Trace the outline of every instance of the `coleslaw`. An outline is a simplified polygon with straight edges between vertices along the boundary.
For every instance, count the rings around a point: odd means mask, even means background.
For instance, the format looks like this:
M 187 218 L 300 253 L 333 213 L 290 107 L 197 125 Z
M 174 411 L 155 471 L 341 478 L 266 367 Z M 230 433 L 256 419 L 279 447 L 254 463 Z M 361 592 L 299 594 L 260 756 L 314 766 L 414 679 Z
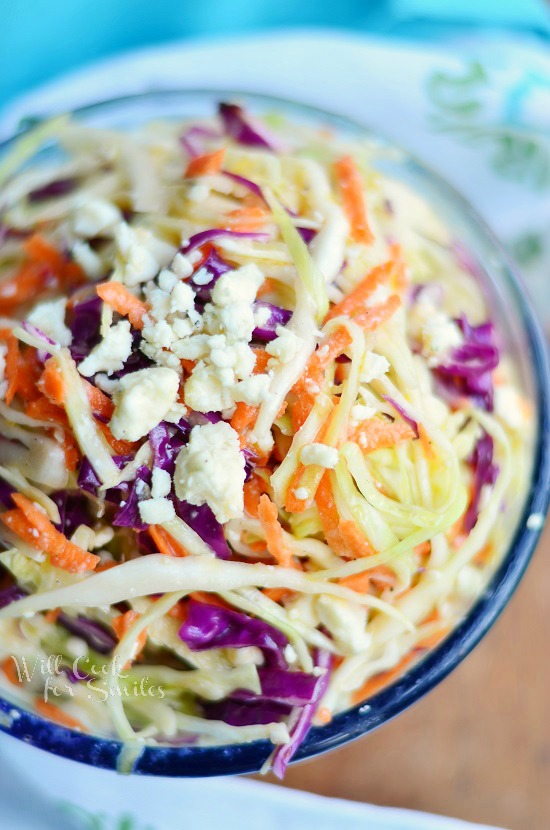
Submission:
M 451 232 L 421 197 L 377 171 L 375 148 L 322 129 L 290 123 L 279 115 L 257 119 L 236 104 L 221 103 L 216 118 L 188 123 L 156 122 L 128 132 L 93 128 L 64 117 L 45 123 L 20 140 L 0 165 L 0 578 L 0 681 L 2 693 L 67 727 L 121 738 L 130 750 L 148 743 L 219 744 L 268 739 L 275 745 L 270 764 L 280 777 L 310 728 L 367 699 L 444 639 L 479 595 L 504 554 L 527 487 L 534 417 L 490 314 L 476 267 Z M 59 151 L 54 161 L 35 162 L 36 153 L 53 141 Z M 43 671 L 22 678 L 21 659 L 39 661 Z

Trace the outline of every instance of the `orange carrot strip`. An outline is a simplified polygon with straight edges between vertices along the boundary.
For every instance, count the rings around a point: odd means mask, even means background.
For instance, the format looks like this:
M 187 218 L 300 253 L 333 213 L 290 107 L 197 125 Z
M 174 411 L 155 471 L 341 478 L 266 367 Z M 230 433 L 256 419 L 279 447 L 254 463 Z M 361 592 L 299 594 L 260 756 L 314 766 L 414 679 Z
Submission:
M 52 624 L 56 622 L 61 611 L 61 608 L 55 608 L 48 611 L 44 614 L 44 621 L 49 624 Z
M 141 615 L 133 610 L 130 610 L 112 619 L 112 625 L 113 629 L 119 641 L 122 640 L 132 625 Z M 128 669 L 135 660 L 139 657 L 145 646 L 147 639 L 147 629 L 143 629 L 140 633 L 137 640 L 131 657 L 124 667 L 124 669 Z
M 120 563 L 110 560 L 104 561 L 106 562 L 102 562 L 95 568 L 95 573 L 100 573 L 111 569 L 118 566 Z
M 374 417 L 373 418 L 360 422 L 352 431 L 348 439 L 358 444 L 364 452 L 369 453 L 377 450 L 396 446 L 414 438 L 415 435 L 411 427 L 404 421 L 384 421 Z
M 373 331 L 393 316 L 401 304 L 401 300 L 397 295 L 393 294 L 387 300 L 380 304 L 372 307 L 360 313 L 353 317 L 354 322 L 361 326 L 366 331 Z
M 132 442 L 122 439 L 116 439 L 113 435 L 108 425 L 97 420 L 96 424 L 100 431 L 101 431 L 110 447 L 116 455 L 123 455 L 132 454 L 137 449 L 137 442 Z
M 328 544 L 335 553 L 347 555 L 338 530 L 340 519 L 339 514 L 334 499 L 329 471 L 324 473 L 315 496 L 315 501 L 319 514 L 325 537 Z
M 258 508 L 261 496 L 267 492 L 268 486 L 264 479 L 260 476 L 253 473 L 245 483 L 243 488 L 244 496 L 244 506 L 247 513 L 256 518 L 258 517 Z
M 9 682 L 13 685 L 20 686 L 23 682 L 18 673 L 15 657 L 9 656 L 4 660 L 0 666 L 6 677 Z
M 405 265 L 398 245 L 391 245 L 391 259 L 373 268 L 361 282 L 342 300 L 331 308 L 325 318 L 325 322 L 339 316 L 350 317 L 362 311 L 368 311 L 367 302 L 379 286 L 389 282 L 391 278 L 404 272 Z
M 265 588 L 261 590 L 263 594 L 270 599 L 275 602 L 280 602 L 284 598 L 288 596 L 292 593 L 294 593 L 290 590 L 285 588 Z
M 189 555 L 189 552 L 159 525 L 149 525 L 149 533 L 160 553 L 170 556 L 177 557 L 184 557 Z
M 128 318 L 133 328 L 140 330 L 143 328 L 143 317 L 146 313 L 148 309 L 146 304 L 137 298 L 123 285 L 119 282 L 115 281 L 111 281 L 97 286 L 96 291 L 99 297 L 119 314 Z
M 62 726 L 73 729 L 79 730 L 85 733 L 89 731 L 80 721 L 70 715 L 54 704 L 39 697 L 35 702 L 35 708 L 40 715 Z
M 43 511 L 21 493 L 13 493 L 11 498 L 33 528 L 38 531 L 39 537 L 48 543 L 42 547 L 50 556 L 51 563 L 55 566 L 73 572 L 81 572 L 94 569 L 100 560 L 97 555 L 89 553 L 68 540 L 64 535 L 57 530 Z M 32 539 L 34 534 L 30 534 Z
M 185 178 L 190 178 L 205 175 L 213 175 L 219 173 L 222 167 L 225 155 L 225 147 L 221 149 L 199 156 L 190 160 L 185 173 Z
M 371 576 L 369 571 L 364 571 L 364 572 L 339 579 L 339 584 L 358 593 L 364 594 L 368 593 L 371 583 Z
M 246 232 L 254 232 L 260 230 L 266 224 L 267 214 L 265 209 L 259 205 L 253 205 L 249 206 L 243 206 L 228 213 L 225 218 L 228 228 Z
M 64 384 L 60 373 L 55 362 L 50 358 L 45 364 L 43 372 L 38 382 L 38 387 L 51 402 L 60 406 L 64 405 L 66 397 Z M 109 418 L 112 414 L 114 409 L 114 405 L 108 396 L 84 378 L 80 378 L 85 390 L 92 410 L 94 414 Z
M 252 406 L 242 402 L 238 402 L 236 406 L 235 412 L 231 419 L 230 424 L 233 429 L 241 436 L 246 428 L 256 421 L 259 410 L 259 406 Z
M 253 370 L 253 374 L 258 374 L 265 373 L 267 369 L 267 364 L 271 356 L 269 354 L 265 349 L 259 348 L 253 348 L 252 351 L 254 352 L 256 359 L 255 364 Z
M 371 555 L 375 552 L 370 543 L 353 520 L 341 520 L 339 526 L 339 531 L 342 541 L 345 546 L 348 556 L 355 558 L 360 558 Z
M 353 159 L 349 156 L 344 156 L 335 163 L 335 171 L 344 211 L 349 221 L 352 238 L 358 243 L 371 244 L 374 238 L 368 223 L 364 195 L 364 187 L 361 175 Z
M 268 549 L 270 553 L 282 567 L 296 568 L 297 566 L 294 560 L 292 551 L 284 539 L 283 530 L 278 520 L 278 512 L 276 506 L 265 493 L 260 498 L 258 505 L 258 516 L 264 532 Z
M 378 674 L 370 678 L 358 689 L 352 694 L 352 703 L 357 704 L 367 699 L 382 689 L 393 680 L 400 676 L 403 671 L 415 658 L 416 654 L 412 652 L 404 656 L 399 663 L 392 669 Z

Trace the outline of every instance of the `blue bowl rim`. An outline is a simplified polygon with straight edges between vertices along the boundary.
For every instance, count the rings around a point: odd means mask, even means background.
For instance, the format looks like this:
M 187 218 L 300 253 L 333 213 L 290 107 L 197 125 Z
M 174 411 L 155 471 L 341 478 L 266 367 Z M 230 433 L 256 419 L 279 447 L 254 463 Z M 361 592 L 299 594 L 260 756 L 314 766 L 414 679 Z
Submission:
M 534 365 L 535 395 L 538 405 L 538 435 L 534 451 L 533 474 L 522 515 L 507 554 L 482 595 L 443 642 L 392 683 L 363 703 L 336 715 L 329 724 L 312 728 L 292 761 L 305 760 L 359 738 L 401 713 L 431 690 L 462 662 L 497 620 L 516 589 L 529 563 L 541 534 L 543 527 L 527 527 L 527 518 L 533 514 L 546 515 L 550 500 L 550 368 L 546 343 L 538 320 L 515 267 L 490 228 L 458 191 L 425 163 L 369 127 L 344 116 L 293 100 L 255 92 L 194 89 L 160 89 L 98 101 L 72 110 L 74 115 L 82 115 L 98 109 L 146 99 L 208 96 L 221 100 L 242 98 L 299 110 L 373 137 L 400 151 L 441 191 L 478 225 L 480 233 L 491 246 L 505 272 L 512 299 L 516 301 Z M 146 746 L 132 768 L 135 774 L 180 777 L 202 777 L 259 772 L 274 748 L 269 742 L 265 740 L 228 746 L 194 747 Z M 0 697 L 0 730 L 33 746 L 69 759 L 101 768 L 114 770 L 118 768 L 122 742 L 91 735 L 60 726 Z M 0 144 L 0 152 L 26 132 L 26 128 Z

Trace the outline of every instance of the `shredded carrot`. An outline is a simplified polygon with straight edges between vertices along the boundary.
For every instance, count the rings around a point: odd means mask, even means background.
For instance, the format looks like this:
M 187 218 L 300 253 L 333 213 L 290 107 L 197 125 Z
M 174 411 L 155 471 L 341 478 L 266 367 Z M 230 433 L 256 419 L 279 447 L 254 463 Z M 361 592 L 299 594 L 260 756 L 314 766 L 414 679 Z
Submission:
M 98 420 L 96 424 L 98 428 L 102 433 L 110 447 L 116 455 L 126 455 L 134 453 L 137 447 L 137 442 L 131 442 L 124 439 L 116 439 L 113 435 L 108 425 Z
M 375 552 L 368 540 L 353 520 L 341 520 L 339 524 L 339 532 L 347 553 L 351 558 L 360 558 L 374 554 Z
M 62 377 L 56 363 L 51 358 L 45 363 L 43 372 L 37 384 L 38 388 L 51 402 L 60 406 L 64 405 L 66 397 L 66 393 Z M 114 405 L 108 396 L 84 378 L 80 378 L 83 385 L 92 410 L 95 414 L 103 417 L 110 418 L 114 409 Z
M 352 694 L 352 703 L 357 704 L 367 699 L 382 689 L 393 680 L 400 676 L 404 670 L 417 656 L 412 652 L 404 656 L 399 663 L 392 669 L 378 674 L 370 678 L 358 689 Z
M 97 285 L 96 290 L 99 297 L 119 314 L 128 318 L 133 328 L 140 330 L 143 328 L 143 318 L 148 309 L 146 304 L 133 295 L 126 287 L 116 280 Z
M 71 572 L 81 572 L 94 569 L 100 560 L 97 555 L 89 553 L 68 540 L 65 535 L 57 530 L 46 515 L 44 511 L 20 493 L 13 493 L 12 497 L 18 509 L 1 514 L 0 519 L 18 535 L 31 545 L 49 554 L 52 565 L 62 568 Z
M 52 624 L 56 622 L 60 613 L 61 609 L 60 608 L 56 608 L 48 611 L 44 614 L 44 621 L 49 624 Z
M 297 381 L 292 390 L 297 399 L 292 408 L 292 418 L 294 430 L 297 431 L 303 424 L 314 406 L 315 400 L 322 386 L 324 374 L 329 365 L 351 345 L 351 336 L 346 327 L 342 326 L 334 330 L 320 345 L 310 358 L 302 377 Z
M 68 426 L 68 420 L 65 412 L 63 408 L 53 403 L 47 397 L 43 396 L 29 402 L 25 409 L 27 415 L 38 420 L 51 421 L 66 427 Z
M 352 238 L 357 242 L 368 244 L 372 243 L 374 238 L 368 223 L 364 195 L 364 187 L 361 175 L 353 159 L 349 156 L 344 156 L 335 163 L 335 171 L 344 211 L 349 221 Z
M 170 556 L 177 557 L 184 557 L 189 555 L 189 552 L 159 525 L 149 525 L 149 533 L 160 553 Z
M 245 483 L 243 488 L 244 496 L 244 503 L 245 511 L 251 516 L 258 518 L 258 509 L 260 498 L 263 494 L 267 493 L 268 486 L 263 477 L 253 473 Z
M 52 703 L 41 698 L 35 700 L 35 708 L 38 713 L 44 717 L 62 726 L 84 732 L 89 731 L 80 721 L 66 713 L 59 707 Z
M 265 588 L 261 591 L 266 597 L 270 599 L 274 602 L 279 602 L 294 592 L 290 590 L 285 588 Z
M 339 584 L 358 593 L 364 594 L 368 593 L 371 585 L 371 575 L 369 571 L 364 571 L 364 572 L 344 577 L 339 580 Z
M 259 407 L 249 405 L 243 402 L 238 402 L 236 406 L 235 412 L 232 417 L 230 423 L 231 427 L 240 435 L 242 435 L 245 429 L 253 423 L 255 422 L 259 411 Z
M 296 568 L 297 566 L 291 549 L 285 541 L 282 528 L 278 520 L 278 512 L 276 506 L 265 493 L 260 498 L 258 505 L 258 517 L 263 529 L 268 549 L 270 553 L 282 567 Z
M 399 246 L 391 245 L 391 258 L 384 263 L 373 268 L 361 282 L 343 299 L 329 310 L 324 322 L 339 316 L 352 317 L 361 312 L 368 311 L 368 300 L 372 297 L 375 290 L 381 285 L 389 283 L 392 277 L 396 278 L 403 273 L 405 267 Z
M 274 291 L 276 287 L 275 281 L 270 278 L 266 278 L 259 288 L 257 293 L 257 297 L 261 298 L 261 297 Z
M 254 232 L 260 230 L 266 224 L 267 214 L 265 209 L 260 205 L 243 206 L 230 212 L 225 217 L 228 228 L 237 230 L 241 232 Z
M 2 663 L 0 667 L 8 680 L 13 685 L 22 685 L 23 680 L 20 677 L 18 671 L 15 657 L 9 655 Z
M 33 347 L 20 345 L 20 365 L 18 373 L 18 383 L 16 393 L 21 397 L 23 401 L 31 401 L 39 397 L 41 393 L 37 388 L 36 385 L 42 371 L 42 364 L 39 362 L 37 350 Z
M 378 305 L 372 307 L 356 315 L 353 320 L 366 331 L 373 331 L 392 317 L 401 305 L 401 299 L 395 293 L 386 300 Z
M 187 359 L 180 359 L 180 363 L 185 372 L 189 375 L 191 375 L 196 365 L 196 361 Z
M 332 714 L 327 707 L 320 707 L 315 714 L 315 718 L 316 722 L 322 725 L 326 725 L 332 721 Z
M 379 449 L 389 448 L 398 445 L 414 438 L 415 434 L 411 427 L 404 421 L 385 421 L 375 417 L 361 422 L 354 428 L 349 436 L 349 440 L 354 442 L 359 445 L 364 452 L 369 453 Z
M 340 517 L 334 500 L 329 470 L 323 474 L 315 496 L 315 501 L 318 511 L 326 540 L 330 548 L 336 553 L 347 555 L 339 533 L 339 527 Z
M 189 178 L 207 175 L 213 175 L 219 173 L 223 164 L 225 156 L 225 148 L 220 149 L 191 159 L 188 165 L 184 177 Z
M 265 349 L 259 348 L 252 348 L 256 358 L 255 364 L 253 370 L 253 374 L 258 374 L 265 373 L 267 369 L 267 364 L 271 356 L 269 354 Z
M 133 610 L 130 610 L 112 619 L 112 625 L 113 629 L 119 641 L 123 639 L 126 634 L 135 621 L 140 618 L 140 614 Z M 145 647 L 147 639 L 147 629 L 143 629 L 138 636 L 131 658 L 124 667 L 126 671 L 139 656 Z
M 22 244 L 27 258 L 14 275 L 0 282 L 0 314 L 10 314 L 18 308 L 48 290 L 54 290 L 62 286 L 77 286 L 85 279 L 82 270 L 76 263 L 68 261 L 65 257 L 38 234 L 34 234 Z

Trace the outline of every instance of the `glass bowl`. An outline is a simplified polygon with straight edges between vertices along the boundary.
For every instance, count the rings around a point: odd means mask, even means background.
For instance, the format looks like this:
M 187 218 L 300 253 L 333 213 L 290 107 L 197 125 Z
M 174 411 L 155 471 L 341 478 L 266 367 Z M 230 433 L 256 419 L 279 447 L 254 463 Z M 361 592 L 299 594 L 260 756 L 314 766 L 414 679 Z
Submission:
M 375 166 L 425 196 L 454 230 L 454 235 L 477 262 L 492 313 L 510 354 L 515 356 L 523 384 L 532 399 L 537 418 L 530 484 L 510 546 L 482 595 L 445 640 L 400 677 L 364 703 L 336 715 L 330 724 L 312 729 L 293 760 L 303 760 L 335 748 L 365 734 L 395 717 L 433 688 L 459 664 L 490 629 L 513 594 L 529 562 L 541 532 L 540 522 L 527 522 L 531 514 L 546 514 L 550 495 L 550 375 L 545 341 L 520 279 L 493 234 L 467 202 L 442 179 L 417 160 L 359 124 L 315 108 L 269 96 L 201 90 L 151 92 L 102 102 L 76 110 L 73 117 L 98 127 L 132 128 L 151 120 L 212 116 L 218 100 L 239 100 L 254 113 L 279 112 L 298 122 L 315 126 L 327 126 L 353 138 L 376 143 L 382 151 Z M 196 777 L 258 772 L 274 748 L 266 740 L 243 744 L 208 747 L 182 746 L 145 746 L 133 768 L 134 773 L 165 776 Z M 64 728 L 40 717 L 0 697 L 0 729 L 14 737 L 52 753 L 98 767 L 116 770 L 123 743 Z M 14 137 L 0 146 L 0 157 L 13 145 Z

